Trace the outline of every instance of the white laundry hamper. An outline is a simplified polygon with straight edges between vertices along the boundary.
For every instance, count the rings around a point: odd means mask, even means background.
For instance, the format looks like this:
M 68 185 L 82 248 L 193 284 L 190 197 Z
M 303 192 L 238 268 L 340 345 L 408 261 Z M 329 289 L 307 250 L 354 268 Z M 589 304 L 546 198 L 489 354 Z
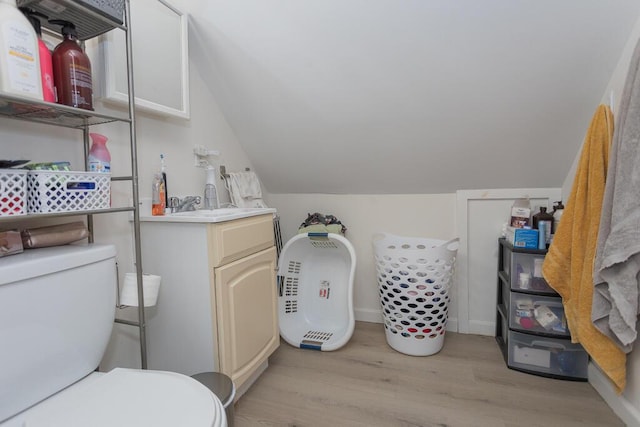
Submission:
M 452 284 L 459 239 L 443 240 L 398 236 L 386 233 L 374 234 L 373 242 L 378 284 L 386 338 L 389 345 L 397 351 L 414 356 L 427 356 L 438 352 L 443 348 L 450 298 L 449 292 Z
M 280 334 L 287 343 L 295 347 L 325 351 L 333 351 L 345 345 L 353 334 L 355 323 L 353 304 L 353 286 L 356 263 L 355 252 L 350 242 L 340 235 L 331 233 L 309 233 L 296 235 L 286 243 L 280 255 L 278 274 L 278 301 Z

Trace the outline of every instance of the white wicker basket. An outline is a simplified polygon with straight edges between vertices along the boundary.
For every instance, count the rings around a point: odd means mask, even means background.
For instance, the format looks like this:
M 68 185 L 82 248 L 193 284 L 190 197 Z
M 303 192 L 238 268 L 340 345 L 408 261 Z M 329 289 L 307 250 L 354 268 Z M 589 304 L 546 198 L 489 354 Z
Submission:
M 405 237 L 388 234 L 379 234 L 374 237 L 374 251 L 381 304 L 384 320 L 385 334 L 389 345 L 397 351 L 414 356 L 426 356 L 439 352 L 443 345 L 448 315 L 449 291 L 453 277 L 459 238 L 448 241 L 441 240 Z
M 27 177 L 27 170 L 15 169 L 0 169 L 0 216 L 10 216 L 25 215 L 27 212 L 27 187 L 26 183 Z
M 83 211 L 105 209 L 110 208 L 110 187 L 111 175 L 106 173 L 85 172 L 41 171 L 29 171 L 27 178 L 28 200 L 28 212 L 33 214 L 40 213 L 49 213 Z

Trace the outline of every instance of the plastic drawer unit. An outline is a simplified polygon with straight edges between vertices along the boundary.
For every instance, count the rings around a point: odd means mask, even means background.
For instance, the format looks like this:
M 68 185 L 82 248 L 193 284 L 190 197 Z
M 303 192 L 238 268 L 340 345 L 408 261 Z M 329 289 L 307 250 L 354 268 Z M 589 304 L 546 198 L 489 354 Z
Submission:
M 506 363 L 509 368 L 537 375 L 561 379 L 587 381 L 588 355 L 581 345 L 571 343 L 570 332 L 567 326 L 561 297 L 548 285 L 542 276 L 542 263 L 546 254 L 545 250 L 515 248 L 504 239 L 499 239 L 496 317 L 496 338 Z
M 510 293 L 509 326 L 510 329 L 529 333 L 534 332 L 553 335 L 570 336 L 567 326 L 562 302 L 555 297 L 549 297 L 518 293 Z
M 518 370 L 555 377 L 568 377 L 580 380 L 587 380 L 588 355 L 579 344 L 574 344 L 567 340 L 544 337 L 509 331 L 508 346 L 508 366 Z
M 539 294 L 557 295 L 555 291 L 551 288 L 542 276 L 542 264 L 547 251 L 534 249 L 525 249 L 513 248 L 506 240 L 502 239 L 501 240 L 507 249 L 502 251 L 502 259 L 501 266 L 503 266 L 502 272 L 509 279 L 507 280 L 512 291 L 534 291 Z

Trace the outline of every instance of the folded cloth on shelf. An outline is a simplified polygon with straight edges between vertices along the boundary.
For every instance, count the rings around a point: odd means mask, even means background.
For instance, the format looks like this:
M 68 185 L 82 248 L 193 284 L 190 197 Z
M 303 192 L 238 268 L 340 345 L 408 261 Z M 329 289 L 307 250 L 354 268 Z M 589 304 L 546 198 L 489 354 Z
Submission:
M 27 229 L 21 231 L 22 243 L 25 249 L 39 248 L 46 247 L 63 245 L 75 242 L 89 237 L 88 230 L 84 222 L 79 221 L 64 224 Z
M 592 319 L 596 327 L 610 338 L 626 353 L 630 352 L 637 337 L 636 325 L 639 308 L 638 304 L 639 290 L 638 275 L 640 271 L 640 199 L 637 192 L 640 186 L 640 107 L 640 42 L 636 47 L 631 61 L 621 100 L 604 195 L 594 268 L 594 289 Z
M 567 323 L 571 333 L 572 342 L 579 342 L 612 382 L 619 394 L 626 386 L 626 354 L 617 347 L 609 338 L 596 329 L 591 320 L 591 313 L 593 298 L 593 266 L 610 148 L 613 132 L 613 117 L 609 106 L 600 105 L 594 114 L 584 142 L 572 188 L 567 204 L 552 243 L 543 263 L 543 277 L 562 297 Z
M 226 179 L 231 201 L 236 207 L 243 207 L 262 208 L 267 207 L 262 198 L 261 186 L 257 176 L 253 171 L 246 171 L 244 172 L 235 172 L 229 173 Z

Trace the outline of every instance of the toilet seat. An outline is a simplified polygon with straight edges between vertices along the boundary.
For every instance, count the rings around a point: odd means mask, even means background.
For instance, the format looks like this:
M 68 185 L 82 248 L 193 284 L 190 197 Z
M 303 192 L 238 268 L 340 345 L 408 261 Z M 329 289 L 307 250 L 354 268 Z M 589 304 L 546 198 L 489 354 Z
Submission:
M 223 427 L 227 426 L 224 408 L 219 400 L 211 391 L 195 380 L 184 375 L 171 372 L 117 368 L 90 381 L 83 380 L 60 393 L 42 402 L 24 413 L 24 427 L 127 427 L 142 427 L 146 426 L 161 427 L 190 426 Z

